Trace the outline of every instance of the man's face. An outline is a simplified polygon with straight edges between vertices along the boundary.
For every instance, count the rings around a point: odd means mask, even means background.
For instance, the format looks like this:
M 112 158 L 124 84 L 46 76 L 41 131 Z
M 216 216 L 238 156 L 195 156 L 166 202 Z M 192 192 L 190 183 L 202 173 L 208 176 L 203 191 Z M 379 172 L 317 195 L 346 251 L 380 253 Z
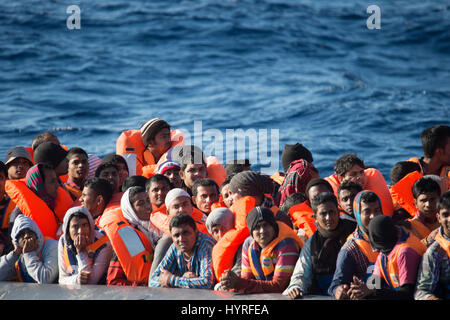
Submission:
M 81 205 L 87 209 L 92 215 L 95 219 L 103 210 L 102 206 L 103 202 L 102 199 L 103 199 L 101 195 L 97 195 L 97 193 L 90 187 L 86 187 L 82 189 L 82 194 L 80 198 Z
M 221 193 L 223 200 L 225 204 L 229 209 L 233 203 L 232 196 L 231 196 L 232 194 L 229 188 L 229 184 L 224 186 L 223 185 Z
M 437 194 L 432 192 L 426 192 L 428 193 L 419 194 L 419 196 L 414 201 L 414 203 L 420 213 L 424 214 L 427 217 L 434 217 L 437 211 L 436 204 L 437 206 L 437 201 L 440 195 Z
M 219 196 L 216 187 L 212 186 L 198 186 L 197 188 L 197 192 L 196 196 L 193 196 L 193 201 L 199 210 L 208 215 L 211 211 L 211 205 L 219 200 Z
M 27 242 L 31 244 L 31 250 L 29 251 L 34 251 L 38 249 L 38 242 L 36 234 L 33 231 L 29 230 L 25 230 L 19 237 L 17 240 L 18 243 L 20 248 L 24 248 L 24 247 Z
M 361 185 L 364 189 L 366 182 L 366 177 L 364 169 L 358 165 L 354 165 L 345 173 L 343 177 L 338 177 L 338 179 L 341 182 L 345 180 L 350 180 Z
M 198 231 L 193 229 L 190 225 L 185 224 L 178 227 L 172 227 L 171 231 L 172 239 L 176 249 L 184 253 L 192 253 L 194 250 Z
M 315 215 L 315 219 L 318 224 L 324 229 L 328 231 L 332 231 L 336 229 L 338 225 L 339 221 L 339 217 L 338 210 L 335 204 L 331 202 L 326 202 L 324 203 L 319 205 L 317 208 Z
M 86 178 L 89 172 L 89 168 L 88 157 L 84 154 L 76 154 L 71 157 L 71 158 L 68 163 L 68 173 L 69 177 L 73 180 L 77 180 L 84 181 Z
M 354 199 L 358 192 L 353 189 L 349 189 L 351 190 L 341 190 L 339 194 L 338 201 L 339 199 L 339 204 L 344 211 L 349 215 L 353 217 L 354 217 L 353 207 L 353 203 Z
M 89 237 L 91 230 L 88 218 L 84 217 L 76 217 L 76 216 L 71 218 L 69 225 L 69 231 L 70 237 L 73 241 L 75 240 L 77 236 L 85 236 Z
M 150 198 L 150 202 L 155 205 L 159 208 L 163 205 L 167 194 L 170 190 L 170 188 L 165 181 L 158 181 L 150 183 L 150 187 L 148 193 Z
M 53 198 L 56 199 L 58 195 L 58 191 L 59 185 L 58 179 L 54 170 L 46 169 L 45 171 L 44 169 L 45 180 L 44 184 L 46 192 Z
M 162 174 L 168 178 L 174 187 L 175 188 L 180 188 L 182 184 L 182 180 L 180 176 L 180 169 L 179 169 L 173 168 L 175 169 L 170 169 L 165 171 L 165 172 Z
M 118 185 L 121 187 L 126 178 L 128 178 L 129 174 L 127 168 L 125 164 L 120 162 L 116 162 L 116 166 L 119 168 L 118 175 Z
M 444 166 L 449 166 L 450 164 L 450 137 L 448 137 L 447 140 L 447 142 L 444 148 L 441 149 L 440 156 L 440 160 Z
M 27 159 L 23 158 L 17 158 L 8 164 L 8 178 L 11 180 L 22 179 L 26 177 L 27 172 L 31 166 L 30 167 L 30 163 Z
M 211 236 L 217 241 L 219 241 L 228 230 L 222 225 L 214 225 L 211 229 Z
M 326 186 L 322 184 L 319 184 L 312 187 L 308 190 L 308 196 L 307 194 L 310 204 L 312 200 L 312 199 L 319 194 L 325 192 L 330 192 L 330 191 Z
M 440 224 L 442 228 L 443 233 L 448 237 L 450 237 L 450 208 L 443 208 L 437 213 L 437 217 Z
M 376 202 L 369 202 L 367 203 L 363 201 L 362 200 L 360 210 L 360 214 L 361 222 L 365 229 L 368 230 L 368 227 L 371 220 L 375 217 L 379 215 L 382 215 L 382 209 L 379 203 L 380 202 L 374 201 Z
M 151 140 L 148 146 L 152 149 L 152 151 L 158 154 L 159 155 L 161 155 L 168 151 L 171 147 L 171 143 L 170 131 L 168 128 L 164 128 L 158 132 L 153 140 Z
M 149 196 L 146 192 L 141 192 L 136 195 L 134 200 L 131 204 L 135 212 L 137 217 L 141 220 L 145 220 L 146 221 L 150 219 L 150 216 L 152 212 L 152 208 Z
M 113 189 L 114 189 L 116 193 L 119 189 L 119 185 L 118 184 L 119 180 L 118 173 L 117 169 L 113 167 L 109 167 L 104 169 L 100 172 L 99 177 L 107 180 L 113 185 Z
M 206 166 L 203 164 L 188 164 L 185 169 L 184 171 L 180 171 L 180 176 L 184 181 L 185 185 L 189 188 L 192 188 L 193 185 L 197 180 L 202 179 L 207 177 L 207 173 Z
M 272 242 L 275 237 L 275 232 L 276 232 L 274 228 L 271 224 L 266 221 L 262 221 L 258 222 L 256 226 L 253 230 L 252 233 L 252 237 L 261 248 L 265 248 L 270 242 Z
M 185 196 L 184 196 L 174 199 L 167 209 L 168 214 L 169 216 L 173 216 L 177 214 L 183 212 L 192 215 L 193 209 L 192 203 L 190 198 Z

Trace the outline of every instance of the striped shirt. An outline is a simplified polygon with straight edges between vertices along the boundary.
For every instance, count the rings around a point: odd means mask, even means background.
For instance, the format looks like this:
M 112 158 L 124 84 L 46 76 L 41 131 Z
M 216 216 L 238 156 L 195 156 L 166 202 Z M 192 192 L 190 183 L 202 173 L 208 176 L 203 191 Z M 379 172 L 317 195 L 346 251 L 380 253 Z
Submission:
M 177 250 L 174 244 L 171 245 L 164 258 L 158 266 L 151 277 L 149 284 L 150 287 L 162 287 L 159 281 L 159 277 L 163 269 L 168 271 L 173 274 L 169 279 L 169 287 L 208 289 L 212 289 L 215 283 L 215 278 L 212 267 L 212 256 L 211 258 L 212 249 L 215 244 L 215 240 L 211 237 L 201 232 L 198 232 L 194 251 L 189 268 L 185 260 L 181 251 Z M 184 273 L 190 271 L 198 275 L 196 278 L 191 278 L 183 277 Z

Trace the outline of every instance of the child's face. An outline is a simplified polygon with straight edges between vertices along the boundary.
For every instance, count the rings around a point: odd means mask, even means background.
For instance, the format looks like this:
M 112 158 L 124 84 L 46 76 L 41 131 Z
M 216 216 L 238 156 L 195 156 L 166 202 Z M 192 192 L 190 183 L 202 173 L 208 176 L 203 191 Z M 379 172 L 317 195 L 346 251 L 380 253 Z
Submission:
M 437 217 L 440 224 L 442 228 L 443 233 L 448 237 L 450 237 L 450 208 L 443 208 L 445 209 L 441 209 L 437 214 Z
M 439 195 L 433 192 L 427 192 L 429 193 L 424 193 L 419 195 L 415 200 L 415 205 L 420 213 L 421 213 L 428 217 L 434 217 L 437 211 L 436 207 L 438 198 L 439 198 Z

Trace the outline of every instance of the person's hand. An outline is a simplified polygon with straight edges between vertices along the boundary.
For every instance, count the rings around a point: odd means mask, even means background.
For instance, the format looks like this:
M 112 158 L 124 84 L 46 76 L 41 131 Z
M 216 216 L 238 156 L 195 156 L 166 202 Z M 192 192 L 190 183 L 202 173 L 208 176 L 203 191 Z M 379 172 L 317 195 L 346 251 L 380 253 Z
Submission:
M 425 243 L 427 247 L 431 245 L 434 241 L 436 235 L 439 231 L 439 228 L 437 228 L 431 232 L 425 239 Z
M 172 273 L 162 268 L 161 273 L 159 276 L 159 281 L 162 287 L 170 287 L 169 283 L 169 279 L 171 275 L 172 277 Z
M 183 277 L 190 278 L 197 278 L 198 276 L 198 275 L 191 271 L 188 271 L 184 273 L 183 276 Z
M 225 270 L 220 279 L 220 283 L 222 288 L 225 290 L 231 290 L 231 289 L 235 288 L 237 282 L 239 278 L 233 271 L 229 270 Z
M 92 271 L 84 270 L 79 273 L 79 280 L 80 284 L 87 284 L 90 278 L 91 272 Z
M 349 299 L 349 297 L 348 293 L 349 287 L 347 284 L 343 284 L 343 285 L 338 286 L 335 292 L 335 298 L 336 300 L 340 300 Z
M 39 246 L 38 240 L 35 238 L 28 238 L 24 240 L 24 245 L 22 249 L 22 252 L 23 254 L 37 250 Z
M 299 288 L 295 287 L 288 292 L 288 296 L 292 299 L 299 299 L 303 298 L 303 293 Z
M 429 300 L 444 300 L 433 295 L 431 295 L 431 296 L 426 299 Z
M 79 254 L 87 249 L 86 248 L 90 243 L 89 236 L 85 235 L 77 235 L 73 241 L 74 247 L 75 247 L 78 254 Z
M 14 243 L 13 246 L 14 244 L 14 249 L 13 251 L 16 256 L 20 256 L 22 253 L 22 248 L 18 245 Z
M 348 291 L 348 296 L 353 300 L 359 300 L 364 298 L 372 293 L 373 291 L 368 288 L 365 283 L 364 283 L 359 279 L 355 276 L 353 276 L 353 280 Z

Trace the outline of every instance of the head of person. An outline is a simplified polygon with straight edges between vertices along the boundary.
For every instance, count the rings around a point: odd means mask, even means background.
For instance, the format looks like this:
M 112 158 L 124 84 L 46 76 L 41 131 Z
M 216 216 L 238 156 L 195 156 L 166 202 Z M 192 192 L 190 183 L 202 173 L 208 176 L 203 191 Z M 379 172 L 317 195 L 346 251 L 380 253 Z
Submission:
M 135 186 L 128 189 L 124 194 L 121 199 L 121 208 L 125 218 L 130 222 L 137 221 L 146 221 L 150 220 L 150 216 L 152 212 L 152 208 L 149 197 L 147 193 L 143 187 L 139 186 Z
M 178 214 L 182 213 L 186 213 L 192 216 L 193 210 L 193 206 L 190 195 L 184 190 L 179 188 L 175 188 L 170 190 L 167 194 L 165 199 L 165 203 L 167 210 L 168 215 L 172 217 Z
M 16 146 L 7 152 L 5 164 L 7 168 L 7 178 L 11 180 L 23 179 L 26 175 L 27 172 L 33 165 L 32 159 L 30 154 L 26 148 L 21 146 Z
M 32 141 L 32 150 L 35 151 L 37 147 L 41 144 L 45 142 L 53 142 L 59 145 L 61 144 L 57 136 L 54 134 L 50 132 L 44 132 L 35 136 Z
M 265 194 L 272 194 L 274 187 L 274 183 L 272 179 L 268 175 L 253 171 L 243 171 L 233 176 L 230 183 L 230 189 L 233 203 L 245 196 L 252 196 L 255 200 L 256 206 L 260 205 L 263 201 Z
M 174 245 L 175 245 L 176 249 L 184 254 L 190 255 L 194 252 L 197 239 L 198 231 L 195 220 L 189 214 L 185 213 L 181 213 L 176 215 L 171 219 L 169 227 Z
M 39 163 L 30 168 L 27 173 L 25 180 L 27 187 L 33 191 L 38 197 L 45 201 L 50 208 L 54 209 L 56 205 L 56 201 L 55 200 L 58 196 L 58 192 L 59 184 L 58 179 L 52 166 L 46 163 Z
M 383 215 L 378 215 L 371 220 L 369 224 L 369 238 L 372 248 L 377 251 L 387 254 L 392 251 L 398 240 L 399 234 L 399 229 L 395 225 L 393 221 L 389 216 Z
M 450 126 L 444 125 L 435 125 L 424 130 L 421 134 L 421 139 L 424 156 L 426 158 L 433 158 L 438 160 L 441 164 L 446 166 L 450 164 Z
M 89 211 L 84 207 L 79 206 L 70 208 L 66 213 L 63 220 L 63 228 L 65 236 L 65 241 L 68 246 L 73 248 L 73 243 L 76 238 L 81 236 L 88 237 L 91 242 L 94 236 L 93 232 L 94 226 L 94 222 L 91 215 Z
M 355 197 L 353 204 L 354 209 L 353 210 L 354 214 L 359 230 L 364 234 L 368 234 L 368 227 L 371 220 L 375 217 L 383 214 L 382 209 L 381 201 L 377 194 L 371 191 L 365 190 L 358 193 Z
M 232 160 L 226 163 L 225 167 L 226 175 L 227 177 L 238 173 L 244 171 L 251 170 L 251 165 L 249 160 L 247 159 L 243 159 L 245 160 Z
M 108 180 L 101 178 L 92 178 L 85 181 L 83 190 L 80 199 L 81 205 L 85 208 L 92 214 L 93 218 L 97 218 L 98 216 L 102 214 L 113 195 L 113 188 L 111 184 Z
M 168 151 L 171 147 L 170 125 L 165 121 L 158 118 L 154 118 L 149 120 L 142 125 L 140 129 L 142 138 L 144 144 L 152 153 L 155 157 L 156 162 L 164 153 Z
M 306 195 L 300 192 L 299 192 L 289 195 L 279 209 L 286 213 L 289 213 L 290 207 L 291 209 L 294 205 L 302 203 L 306 201 L 307 199 Z
M 257 206 L 248 213 L 246 219 L 248 228 L 252 237 L 255 241 L 261 248 L 265 248 L 269 244 L 276 238 L 278 237 L 279 227 L 277 223 L 273 213 L 270 209 Z
M 5 186 L 8 175 L 7 168 L 5 164 L 1 161 L 0 162 L 0 202 L 2 201 L 5 195 Z
M 223 183 L 221 185 L 219 189 L 221 195 L 224 203 L 228 208 L 230 208 L 233 202 L 232 198 L 229 183 L 230 185 L 231 180 L 234 175 L 229 175 L 231 176 L 227 176 Z
M 136 186 L 141 186 L 145 188 L 148 181 L 148 180 L 146 177 L 138 175 L 134 175 L 136 176 L 130 176 L 126 178 L 123 182 L 121 186 L 121 191 L 124 192 L 131 187 Z
M 353 208 L 353 204 L 355 197 L 358 193 L 362 191 L 361 185 L 350 180 L 344 180 L 339 186 L 337 190 L 337 196 L 338 202 L 340 206 L 344 211 L 347 215 L 354 216 Z
M 211 179 L 206 178 L 202 179 L 196 181 L 193 186 L 192 191 L 193 194 L 192 199 L 193 202 L 199 210 L 206 214 L 210 214 L 212 204 L 218 202 L 219 198 L 219 188 L 216 182 Z
M 182 180 L 180 176 L 181 165 L 176 161 L 174 160 L 166 160 L 159 165 L 157 170 L 159 174 L 161 174 L 165 176 L 169 179 L 172 186 L 176 188 L 180 188 L 182 185 Z
M 324 230 L 329 231 L 333 231 L 338 227 L 339 221 L 339 216 L 338 205 L 337 200 L 333 193 L 329 192 L 320 193 L 313 198 L 311 202 L 311 207 L 314 213 L 314 217 L 316 222 L 318 226 Z
M 437 211 L 438 209 L 437 217 L 443 234 L 449 238 L 450 238 L 450 191 L 448 191 L 442 195 L 439 199 L 437 205 Z
M 296 160 L 303 159 L 309 162 L 309 163 L 313 163 L 313 157 L 310 151 L 304 146 L 300 143 L 297 143 L 292 145 L 286 144 L 283 151 L 281 156 L 281 160 L 284 171 L 285 172 L 287 172 L 291 163 Z
M 44 239 L 42 233 L 39 228 L 35 221 L 28 217 L 20 213 L 16 218 L 12 227 L 11 232 L 11 239 L 14 244 L 22 249 L 25 245 L 25 243 L 30 241 L 34 243 L 34 246 L 31 251 L 37 251 L 37 253 L 41 253 L 44 243 Z
M 149 178 L 146 184 L 146 190 L 149 196 L 150 200 L 152 204 L 159 208 L 165 203 L 165 199 L 168 193 L 172 187 L 169 178 L 161 174 L 155 174 Z
M 68 173 L 68 161 L 67 156 L 68 152 L 58 144 L 50 141 L 46 141 L 48 142 L 44 142 L 37 147 L 34 152 L 34 157 L 35 163 L 48 163 L 52 166 L 55 171 L 56 175 L 59 176 L 64 175 Z
M 191 189 L 196 181 L 202 179 L 207 178 L 208 175 L 206 163 L 204 158 L 203 153 L 193 146 L 192 152 L 186 152 L 183 156 L 180 162 L 180 170 L 179 174 L 185 185 L 187 188 Z
M 305 192 L 305 194 L 309 203 L 311 204 L 313 198 L 320 193 L 326 192 L 330 192 L 332 193 L 334 192 L 332 187 L 328 181 L 322 178 L 315 178 L 310 181 L 306 187 Z
M 79 182 L 83 183 L 86 179 L 89 172 L 89 168 L 88 155 L 82 148 L 74 147 L 69 150 L 66 157 L 68 161 L 68 175 L 71 180 L 75 182 Z
M 345 180 L 351 180 L 359 184 L 364 188 L 366 184 L 365 165 L 363 161 L 355 154 L 345 154 L 337 160 L 334 167 L 334 170 L 337 176 L 339 182 L 341 183 Z
M 209 214 L 205 223 L 208 231 L 215 240 L 219 241 L 225 233 L 233 228 L 235 224 L 235 217 L 233 213 L 227 208 L 217 208 L 213 210 Z
M 125 180 L 129 175 L 129 170 L 128 165 L 126 161 L 121 155 L 113 154 L 108 154 L 102 159 L 101 163 L 104 163 L 111 162 L 115 163 L 119 170 L 118 174 L 119 180 L 119 186 L 123 186 L 122 185 Z
M 113 162 L 106 162 L 101 164 L 100 164 L 95 173 L 95 177 L 101 178 L 105 179 L 109 181 L 113 187 L 114 192 L 118 192 L 120 187 L 119 184 L 119 169 L 115 163 Z
M 412 191 L 414 198 L 414 204 L 420 213 L 430 218 L 434 218 L 436 214 L 437 210 L 437 202 L 441 194 L 441 189 L 438 183 L 434 180 L 426 177 L 422 177 L 414 183 Z
M 419 164 L 415 162 L 409 161 L 401 161 L 399 162 L 398 162 L 392 167 L 390 172 L 391 186 L 395 184 L 401 180 L 403 178 L 410 173 L 416 171 L 421 173 L 421 169 Z

